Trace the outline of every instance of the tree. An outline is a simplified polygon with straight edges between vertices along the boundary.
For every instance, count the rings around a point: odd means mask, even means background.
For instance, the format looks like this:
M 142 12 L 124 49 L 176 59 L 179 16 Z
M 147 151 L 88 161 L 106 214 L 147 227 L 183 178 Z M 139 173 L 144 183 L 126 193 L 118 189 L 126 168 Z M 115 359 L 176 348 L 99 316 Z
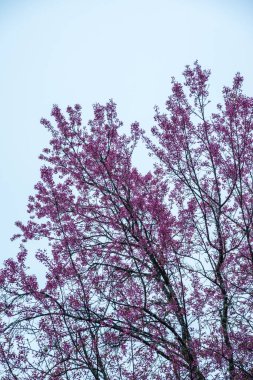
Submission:
M 195 62 L 193 67 L 186 66 L 184 86 L 172 78 L 172 93 L 166 102 L 167 114 L 163 114 L 155 107 L 155 125 L 152 129 L 153 138 L 148 138 L 137 122 L 132 124 L 129 136 L 120 133 L 121 122 L 117 119 L 116 106 L 112 100 L 104 106 L 94 105 L 94 119 L 85 127 L 81 127 L 81 106 L 67 107 L 68 119 L 56 105 L 52 111 L 56 126 L 42 118 L 42 124 L 51 132 L 50 148 L 44 149 L 40 157 L 45 163 L 41 168 L 41 181 L 35 185 L 35 194 L 29 197 L 28 211 L 30 217 L 27 223 L 16 222 L 21 232 L 13 237 L 23 239 L 16 259 L 7 259 L 0 275 L 1 346 L 0 350 L 1 380 L 49 379 L 146 380 L 204 380 L 219 379 L 240 380 L 253 379 L 253 281 L 253 99 L 242 94 L 242 78 L 240 74 L 235 75 L 232 87 L 223 89 L 224 105 L 218 104 L 216 113 L 208 114 L 208 80 L 210 73 Z M 48 250 L 37 250 L 36 258 L 46 267 L 46 285 L 40 286 L 36 277 L 28 270 L 26 241 L 47 239 Z M 144 141 L 148 150 L 156 160 L 154 168 L 144 176 L 132 165 L 132 155 L 140 138 Z

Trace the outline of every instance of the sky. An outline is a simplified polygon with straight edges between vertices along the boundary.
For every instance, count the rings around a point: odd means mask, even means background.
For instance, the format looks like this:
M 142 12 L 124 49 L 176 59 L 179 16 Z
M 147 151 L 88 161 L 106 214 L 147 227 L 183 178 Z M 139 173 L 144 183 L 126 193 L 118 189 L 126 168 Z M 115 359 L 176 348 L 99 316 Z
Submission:
M 58 0 L 0 0 L 0 115 L 1 119 L 0 160 L 0 238 L 1 244 L 0 267 L 4 260 L 18 253 L 18 242 L 10 242 L 10 237 L 18 231 L 14 224 L 16 220 L 26 220 L 26 208 L 28 196 L 33 193 L 33 187 L 39 179 L 39 169 L 42 163 L 37 159 L 43 148 L 47 146 L 50 137 L 40 124 L 41 117 L 50 118 L 52 105 L 57 104 L 64 110 L 68 105 L 81 104 L 83 108 L 83 121 L 85 125 L 92 116 L 92 104 L 98 102 L 103 104 L 112 98 L 117 104 L 118 116 L 124 123 L 124 132 L 128 131 L 131 123 L 137 120 L 147 132 L 153 126 L 154 106 L 158 105 L 165 111 L 164 104 L 170 93 L 170 84 L 172 75 L 182 81 L 181 74 L 187 64 L 192 64 L 197 58 L 202 67 L 212 69 L 210 92 L 213 110 L 221 98 L 220 94 L 223 86 L 231 84 L 234 74 L 239 71 L 245 76 L 244 90 L 249 95 L 253 95 L 253 2 L 248 0 Z M 143 173 L 151 168 L 143 147 L 139 147 L 134 162 Z M 37 242 L 30 246 L 35 251 L 39 247 Z

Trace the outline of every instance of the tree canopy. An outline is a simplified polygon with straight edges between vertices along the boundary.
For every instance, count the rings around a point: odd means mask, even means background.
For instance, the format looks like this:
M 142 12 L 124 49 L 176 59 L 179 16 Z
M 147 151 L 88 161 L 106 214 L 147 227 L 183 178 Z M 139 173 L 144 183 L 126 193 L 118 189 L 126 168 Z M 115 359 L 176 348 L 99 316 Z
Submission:
M 196 62 L 192 67 L 186 65 L 183 84 L 172 78 L 172 92 L 166 103 L 166 114 L 155 108 L 155 125 L 149 138 L 137 122 L 133 123 L 129 135 L 122 134 L 115 103 L 111 100 L 106 105 L 94 104 L 94 117 L 86 127 L 82 126 L 80 105 L 68 107 L 65 115 L 56 104 L 52 111 L 55 123 L 42 118 L 41 122 L 51 133 L 50 145 L 42 153 L 41 179 L 35 186 L 35 193 L 29 197 L 27 222 L 16 222 L 21 232 L 13 237 L 22 241 L 17 257 L 6 260 L 0 272 L 0 372 L 2 380 L 62 380 L 119 380 L 226 380 L 253 380 L 253 173 L 253 99 L 242 93 L 243 78 L 239 73 L 235 75 L 232 86 L 223 88 L 223 102 L 210 114 L 206 113 L 209 102 L 208 79 L 211 73 Z M 36 275 L 30 273 L 28 266 L 26 241 L 46 239 L 48 249 L 37 249 L 36 258 L 46 269 L 46 286 L 40 286 Z M 156 164 L 144 175 L 133 164 L 133 152 L 141 138 Z

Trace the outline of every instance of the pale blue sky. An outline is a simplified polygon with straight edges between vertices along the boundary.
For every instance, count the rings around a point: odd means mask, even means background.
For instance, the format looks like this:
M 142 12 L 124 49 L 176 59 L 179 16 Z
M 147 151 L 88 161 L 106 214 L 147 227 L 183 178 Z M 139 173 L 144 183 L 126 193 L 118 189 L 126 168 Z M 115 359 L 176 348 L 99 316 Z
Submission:
M 202 66 L 212 69 L 211 92 L 214 106 L 220 99 L 219 93 L 224 85 L 229 85 L 238 70 L 245 76 L 245 91 L 253 96 L 253 22 L 253 1 L 247 0 L 112 0 L 0 0 L 0 77 L 1 143 L 0 156 L 1 252 L 0 262 L 16 253 L 18 244 L 9 242 L 9 238 L 15 231 L 14 220 L 25 219 L 27 199 L 39 177 L 40 161 L 36 158 L 48 141 L 49 136 L 40 124 L 40 117 L 49 117 L 52 104 L 57 103 L 62 109 L 79 102 L 83 108 L 84 123 L 92 116 L 92 104 L 96 102 L 104 103 L 111 97 L 118 103 L 119 118 L 124 121 L 126 131 L 132 121 L 138 120 L 144 129 L 148 129 L 153 125 L 154 105 L 163 106 L 170 91 L 170 76 L 179 77 L 186 64 L 192 64 L 197 58 Z M 139 149 L 136 162 L 143 172 L 149 167 L 143 151 Z

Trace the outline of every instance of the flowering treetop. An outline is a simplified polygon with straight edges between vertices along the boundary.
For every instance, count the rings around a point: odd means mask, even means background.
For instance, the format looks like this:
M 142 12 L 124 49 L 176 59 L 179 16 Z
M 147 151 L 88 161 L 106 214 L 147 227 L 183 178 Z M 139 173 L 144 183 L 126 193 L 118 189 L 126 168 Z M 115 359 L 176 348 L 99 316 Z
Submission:
M 114 101 L 109 101 L 105 106 L 94 104 L 94 117 L 85 128 L 81 125 L 81 106 L 67 107 L 67 119 L 57 105 L 53 107 L 54 124 L 43 118 L 41 122 L 51 133 L 50 147 L 44 149 L 39 158 L 45 163 L 41 168 L 41 179 L 35 186 L 35 194 L 29 197 L 28 210 L 30 217 L 28 222 L 16 222 L 21 231 L 13 238 L 22 238 L 22 244 L 16 258 L 6 260 L 0 274 L 0 371 L 2 380 L 55 379 L 139 380 L 210 380 L 214 379 L 245 380 L 253 378 L 253 321 L 252 317 L 253 267 L 253 132 L 253 99 L 244 95 L 242 91 L 243 78 L 237 73 L 231 88 L 223 87 L 224 103 L 210 116 L 206 116 L 206 107 L 209 102 L 208 81 L 210 73 L 195 62 L 193 67 L 187 66 L 184 72 L 185 84 L 172 80 L 172 93 L 166 102 L 167 114 L 155 108 L 155 125 L 152 129 L 153 138 L 148 138 L 137 122 L 132 124 L 129 136 L 121 134 Z M 48 240 L 48 249 L 38 249 L 36 257 L 46 268 L 46 286 L 39 286 L 37 278 L 28 272 L 26 241 L 43 239 Z M 156 158 L 155 167 L 143 176 L 132 163 L 132 156 L 139 139 L 143 139 L 149 152 Z

